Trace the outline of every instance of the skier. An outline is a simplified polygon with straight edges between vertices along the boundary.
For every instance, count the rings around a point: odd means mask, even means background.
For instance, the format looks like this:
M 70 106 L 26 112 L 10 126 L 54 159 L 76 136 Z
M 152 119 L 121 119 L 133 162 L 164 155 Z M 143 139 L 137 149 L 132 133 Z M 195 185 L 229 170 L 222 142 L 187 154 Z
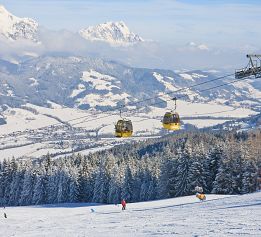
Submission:
M 4 218 L 7 218 L 7 215 L 5 211 L 5 206 L 3 207 L 4 211 Z
M 122 209 L 123 210 L 127 209 L 126 208 L 126 201 L 124 199 L 121 201 Z

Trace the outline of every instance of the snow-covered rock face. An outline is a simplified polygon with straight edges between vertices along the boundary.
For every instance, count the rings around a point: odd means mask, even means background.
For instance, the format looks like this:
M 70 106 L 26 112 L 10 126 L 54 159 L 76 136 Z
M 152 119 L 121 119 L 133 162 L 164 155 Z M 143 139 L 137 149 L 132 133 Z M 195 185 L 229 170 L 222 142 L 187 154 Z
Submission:
M 24 39 L 33 41 L 37 42 L 36 35 L 38 28 L 38 23 L 32 19 L 28 18 L 20 18 L 13 15 L 7 11 L 4 7 L 4 6 L 0 5 L 0 35 L 2 35 L 6 38 L 13 41 L 20 39 Z
M 91 26 L 85 29 L 80 30 L 79 33 L 82 37 L 88 40 L 95 41 L 104 41 L 109 43 L 113 45 L 126 45 L 145 41 L 140 37 L 140 36 L 131 32 L 124 22 L 120 21 L 121 22 L 108 22 L 95 26 Z

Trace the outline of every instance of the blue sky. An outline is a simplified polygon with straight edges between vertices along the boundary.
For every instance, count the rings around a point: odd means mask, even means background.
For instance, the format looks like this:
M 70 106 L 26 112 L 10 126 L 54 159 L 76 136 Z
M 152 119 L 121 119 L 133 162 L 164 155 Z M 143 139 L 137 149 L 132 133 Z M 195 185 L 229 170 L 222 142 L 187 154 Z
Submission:
M 206 44 L 211 46 L 228 47 L 241 47 L 254 46 L 260 48 L 259 43 L 261 36 L 261 0 L 166 0 L 133 0 L 131 1 L 109 0 L 17 0 L 0 0 L 0 4 L 4 5 L 9 11 L 18 16 L 27 16 L 36 19 L 43 26 L 50 29 L 67 29 L 75 32 L 84 27 L 108 21 L 113 21 L 124 20 L 131 30 L 145 38 L 154 40 L 165 43 L 181 44 L 185 44 L 192 41 L 201 44 Z

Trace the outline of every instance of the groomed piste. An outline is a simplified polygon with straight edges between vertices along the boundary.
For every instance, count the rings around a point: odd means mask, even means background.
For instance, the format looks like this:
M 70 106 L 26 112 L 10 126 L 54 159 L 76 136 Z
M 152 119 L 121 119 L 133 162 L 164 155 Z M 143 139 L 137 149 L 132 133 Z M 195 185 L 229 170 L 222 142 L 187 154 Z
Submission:
M 219 195 L 207 195 L 207 200 L 202 202 L 198 200 L 195 196 L 189 196 L 148 202 L 132 203 L 127 203 L 126 211 L 122 211 L 120 205 L 73 204 L 65 204 L 38 206 L 18 207 L 9 207 L 2 209 L 0 225 L 1 235 L 6 237 L 13 236 L 25 237 L 46 236 L 61 236 L 65 237 L 78 236 L 91 236 L 95 237 L 112 236 L 133 236 L 137 237 L 142 236 L 236 236 L 260 236 L 261 210 L 261 192 L 239 196 Z M 5 211 L 7 215 L 7 219 L 2 215 Z

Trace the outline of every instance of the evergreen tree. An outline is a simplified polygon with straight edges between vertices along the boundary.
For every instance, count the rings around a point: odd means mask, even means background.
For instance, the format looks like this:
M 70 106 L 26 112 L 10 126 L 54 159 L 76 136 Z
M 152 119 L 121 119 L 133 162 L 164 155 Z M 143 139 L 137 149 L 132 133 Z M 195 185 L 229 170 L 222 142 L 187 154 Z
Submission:
M 26 163 L 26 168 L 23 181 L 21 195 L 19 200 L 19 204 L 22 205 L 30 205 L 32 204 L 34 185 L 35 176 L 35 172 L 36 171 L 32 170 L 32 165 L 30 161 Z
M 108 181 L 106 176 L 104 163 L 101 163 L 101 164 L 96 174 L 94 188 L 93 200 L 91 201 L 98 203 L 106 203 L 107 199 L 108 188 L 107 183 L 108 185 Z
M 32 204 L 36 205 L 46 203 L 45 196 L 45 192 L 44 179 L 44 175 L 42 174 L 37 174 L 35 178 L 35 184 L 33 192 Z
M 8 205 L 12 206 L 15 205 L 19 205 L 19 199 L 21 195 L 22 189 L 23 188 L 22 186 L 23 182 L 22 182 L 24 178 L 24 171 L 23 169 L 18 167 L 14 176 L 12 180 L 10 191 L 10 197 L 8 201 Z
M 173 192 L 172 190 L 172 195 L 179 196 L 187 195 L 191 193 L 190 186 L 190 181 L 188 176 L 190 167 L 191 165 L 191 157 L 192 151 L 191 144 L 187 142 L 184 150 L 182 154 L 179 154 L 179 156 L 177 162 L 177 170 L 175 178 L 175 184 Z
M 79 193 L 79 189 L 78 176 L 78 172 L 76 168 L 71 167 L 70 169 L 69 186 L 69 202 L 76 202 L 78 201 Z
M 129 202 L 133 201 L 133 200 L 134 182 L 131 170 L 129 166 L 127 166 L 125 172 L 124 182 L 122 188 L 122 199 L 124 199 L 128 201 Z
M 218 173 L 217 174 L 214 182 L 213 187 L 212 193 L 223 194 L 233 194 L 234 188 L 234 183 L 233 179 L 231 162 L 230 158 L 226 155 L 228 154 L 224 154 L 220 163 L 220 165 L 218 169 Z
M 245 161 L 245 163 L 243 175 L 243 179 L 242 181 L 243 185 L 242 189 L 242 193 L 248 193 L 255 192 L 258 186 L 257 177 L 258 179 L 258 170 L 256 165 L 255 164 L 254 160 L 249 159 Z
M 122 180 L 124 175 L 123 172 L 120 167 L 119 168 L 117 164 L 113 169 L 112 174 L 109 185 L 108 200 L 109 203 L 111 203 L 115 204 L 120 203 L 121 199 L 121 194 Z
M 213 188 L 214 181 L 215 181 L 220 163 L 222 156 L 222 148 L 220 144 L 218 144 L 206 154 L 206 158 L 204 161 L 203 165 L 206 172 L 206 192 L 212 192 Z
M 84 202 L 90 202 L 92 201 L 94 185 L 95 180 L 94 179 L 94 175 L 95 165 L 92 159 L 92 157 L 87 157 L 89 158 L 78 156 L 78 159 L 82 162 L 80 162 L 78 178 L 78 187 L 79 185 L 78 194 L 79 198 L 78 196 L 79 201 Z

